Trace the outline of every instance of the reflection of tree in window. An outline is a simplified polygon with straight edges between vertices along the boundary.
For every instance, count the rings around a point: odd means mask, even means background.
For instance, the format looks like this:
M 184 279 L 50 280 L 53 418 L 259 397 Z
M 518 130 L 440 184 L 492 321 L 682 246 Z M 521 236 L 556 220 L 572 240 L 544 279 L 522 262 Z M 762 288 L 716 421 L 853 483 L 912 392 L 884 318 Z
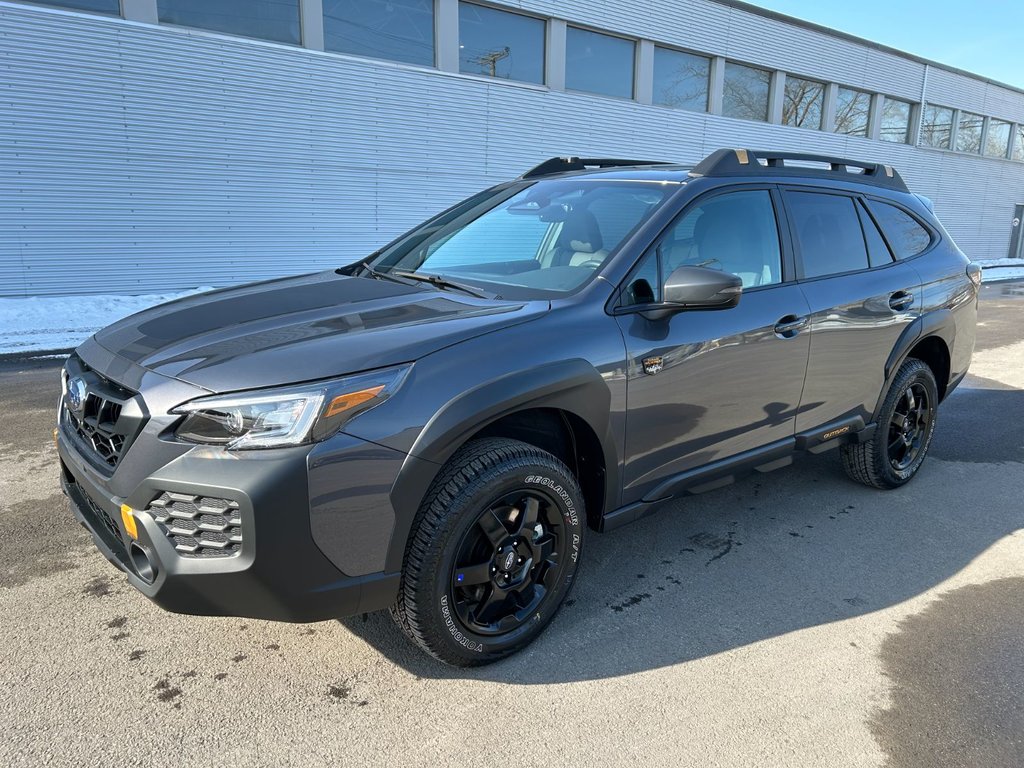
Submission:
M 816 129 L 820 129 L 822 120 L 822 108 L 824 97 L 824 87 L 823 83 L 787 76 L 785 83 L 782 122 L 786 125 Z
M 922 112 L 921 141 L 922 145 L 945 149 L 951 148 L 951 144 L 953 120 L 953 110 L 932 105 L 925 105 Z
M 909 128 L 911 107 L 910 103 L 886 97 L 884 101 L 880 127 L 880 138 L 885 141 L 900 143 L 907 143 L 909 136 Z
M 654 61 L 654 103 L 664 106 L 695 111 L 707 111 L 709 83 L 710 62 L 708 58 L 678 51 L 656 47 Z
M 769 71 L 726 61 L 723 100 L 723 116 L 766 122 L 768 117 L 768 97 L 771 75 Z
M 430 66 L 434 63 L 433 25 L 433 0 L 323 0 L 325 48 L 329 50 Z
M 981 153 L 981 138 L 983 122 L 983 116 L 971 113 L 961 112 L 957 137 L 957 150 L 972 153 Z
M 1019 161 L 1024 161 L 1024 125 L 1018 124 L 1012 154 L 1012 159 Z
M 839 88 L 837 94 L 835 124 L 835 132 L 848 135 L 859 136 L 867 136 L 871 97 L 868 93 L 846 88 Z
M 986 139 L 985 154 L 994 157 L 1006 157 L 1010 135 L 1010 123 L 991 118 Z

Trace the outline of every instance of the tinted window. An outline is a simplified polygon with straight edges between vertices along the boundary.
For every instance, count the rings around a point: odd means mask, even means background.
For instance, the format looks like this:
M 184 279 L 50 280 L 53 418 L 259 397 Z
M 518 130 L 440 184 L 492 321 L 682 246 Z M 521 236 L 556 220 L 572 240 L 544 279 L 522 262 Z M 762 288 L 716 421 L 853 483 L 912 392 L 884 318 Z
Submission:
M 39 0 L 44 4 L 52 6 L 111 14 L 120 15 L 120 0 Z
M 911 103 L 885 97 L 883 106 L 880 127 L 880 140 L 906 144 L 909 140 L 909 133 L 911 110 Z
M 783 108 L 783 123 L 792 126 L 820 130 L 822 123 L 822 113 L 825 87 L 823 83 L 792 77 L 787 75 L 785 81 Z
M 1011 125 L 1007 122 L 994 119 L 990 119 L 989 128 L 987 135 L 985 149 L 985 154 L 994 157 L 1006 157 L 1009 144 L 1010 132 Z
M 953 121 L 953 110 L 928 104 L 923 107 L 920 142 L 922 145 L 944 149 L 951 149 L 951 144 Z
M 629 40 L 576 28 L 570 26 L 567 31 L 566 70 L 566 87 L 575 90 L 624 98 L 633 98 L 635 42 Z
M 729 117 L 766 122 L 768 118 L 768 100 L 771 75 L 769 71 L 726 61 L 724 76 L 723 115 Z
M 460 39 L 460 71 L 475 74 L 541 84 L 544 79 L 544 54 L 545 22 L 539 19 L 462 2 L 459 7 Z
M 927 230 L 911 216 L 895 206 L 871 200 L 867 203 L 872 214 L 878 223 L 897 259 L 909 258 L 922 252 L 930 245 L 931 236 Z
M 867 137 L 870 113 L 871 97 L 869 93 L 841 87 L 837 89 L 835 125 L 835 133 Z
M 1014 141 L 1012 153 L 1012 159 L 1020 161 L 1024 161 L 1024 124 L 1018 124 L 1015 131 L 1016 135 Z
M 165 23 L 202 28 L 216 31 L 298 45 L 300 41 L 299 0 L 157 0 L 159 20 Z
M 780 247 L 773 203 L 767 190 L 746 190 L 716 196 L 688 208 L 663 236 L 660 247 L 663 273 L 666 277 L 679 266 L 703 266 L 739 275 L 745 288 L 778 283 L 782 279 Z
M 434 65 L 434 35 L 433 0 L 323 0 L 325 48 L 327 50 L 430 66 Z
M 853 199 L 838 195 L 797 192 L 786 192 L 786 202 L 798 244 L 803 276 L 810 278 L 865 269 L 869 264 L 863 233 Z
M 862 228 L 867 246 L 870 266 L 874 267 L 892 263 L 893 259 L 892 255 L 880 232 L 871 217 L 862 205 L 858 204 L 857 208 L 861 221 Z
M 960 116 L 956 142 L 956 150 L 972 153 L 980 153 L 982 130 L 984 118 L 980 115 L 961 111 Z
M 704 57 L 655 46 L 654 63 L 654 103 L 665 106 L 703 112 L 707 110 L 709 86 L 710 60 Z

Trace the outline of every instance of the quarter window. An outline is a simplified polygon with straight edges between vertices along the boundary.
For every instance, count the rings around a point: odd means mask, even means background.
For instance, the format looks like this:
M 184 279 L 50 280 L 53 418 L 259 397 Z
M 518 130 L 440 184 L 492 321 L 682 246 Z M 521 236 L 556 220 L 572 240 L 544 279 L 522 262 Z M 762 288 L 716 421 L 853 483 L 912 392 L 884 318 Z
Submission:
M 990 119 L 989 126 L 985 146 L 985 155 L 993 157 L 998 157 L 1005 158 L 1009 147 L 1010 131 L 1011 125 L 1007 122 L 994 119 Z
M 823 83 L 792 77 L 787 75 L 785 81 L 782 124 L 820 130 L 822 123 L 822 113 L 825 87 Z
M 981 152 L 981 141 L 984 118 L 980 115 L 966 112 L 960 112 L 959 124 L 956 141 L 956 147 L 959 151 L 977 154 Z
M 459 4 L 460 44 L 460 72 L 541 84 L 544 79 L 544 50 L 545 22 L 539 19 L 464 2 Z
M 566 87 L 574 90 L 629 99 L 633 98 L 635 45 L 634 41 L 573 27 L 567 29 L 566 52 Z
M 871 95 L 865 92 L 847 88 L 841 87 L 837 90 L 835 125 L 835 132 L 848 135 L 866 137 L 868 133 L 871 101 Z
M 425 66 L 434 66 L 434 0 L 323 0 L 324 18 L 324 41 L 326 50 L 384 59 Z
M 868 206 L 872 214 L 879 225 L 897 259 L 905 259 L 915 256 L 928 248 L 931 242 L 931 235 L 924 227 L 908 214 L 895 206 L 870 199 Z
M 951 145 L 953 122 L 953 110 L 948 108 L 928 104 L 923 107 L 920 140 L 921 145 L 943 149 L 950 149 Z
M 732 62 L 726 62 L 724 76 L 723 115 L 727 117 L 766 122 L 768 118 L 768 102 L 771 77 L 772 72 Z
M 879 139 L 896 143 L 908 143 L 911 112 L 911 103 L 886 97 L 883 104 Z
M 795 231 L 804 279 L 865 269 L 870 266 L 864 236 L 853 199 L 842 195 L 796 192 L 786 192 L 786 203 Z
M 706 111 L 708 106 L 710 60 L 705 57 L 655 46 L 654 61 L 654 104 L 700 112 Z
M 299 0 L 157 0 L 159 20 L 164 23 L 201 28 L 232 34 L 298 45 L 300 41 Z
M 858 204 L 857 208 L 867 247 L 870 267 L 882 266 L 893 262 L 893 257 L 885 241 L 871 217 L 862 205 Z

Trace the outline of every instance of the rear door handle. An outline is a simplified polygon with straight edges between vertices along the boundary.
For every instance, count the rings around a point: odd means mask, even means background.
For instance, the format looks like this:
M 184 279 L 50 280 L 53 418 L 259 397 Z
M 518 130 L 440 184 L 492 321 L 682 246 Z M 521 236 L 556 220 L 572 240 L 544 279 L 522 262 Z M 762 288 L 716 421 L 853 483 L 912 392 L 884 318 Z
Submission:
M 808 316 L 797 316 L 791 314 L 783 317 L 778 321 L 774 328 L 775 334 L 783 338 L 792 338 L 798 334 L 808 323 Z
M 889 299 L 889 307 L 895 311 L 902 311 L 908 309 L 914 303 L 913 295 L 905 291 L 899 291 L 892 294 Z

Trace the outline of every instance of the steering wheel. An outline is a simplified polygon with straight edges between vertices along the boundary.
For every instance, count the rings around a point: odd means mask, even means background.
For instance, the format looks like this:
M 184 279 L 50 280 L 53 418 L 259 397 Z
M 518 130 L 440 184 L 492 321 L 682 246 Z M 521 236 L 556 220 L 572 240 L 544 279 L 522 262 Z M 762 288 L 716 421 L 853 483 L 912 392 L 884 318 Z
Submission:
M 592 259 L 581 263 L 576 266 L 591 268 L 595 269 L 601 266 L 603 262 L 602 260 Z

